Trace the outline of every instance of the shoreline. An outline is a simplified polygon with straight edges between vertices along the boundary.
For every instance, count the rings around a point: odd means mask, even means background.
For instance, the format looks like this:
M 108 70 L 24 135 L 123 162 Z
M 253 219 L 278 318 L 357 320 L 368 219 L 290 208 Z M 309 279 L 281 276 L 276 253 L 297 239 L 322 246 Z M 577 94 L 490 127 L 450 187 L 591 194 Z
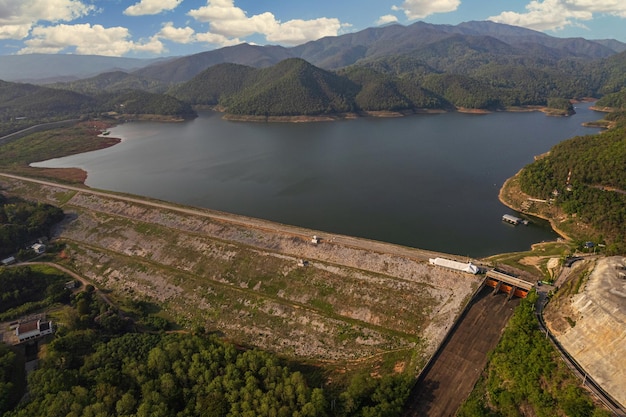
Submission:
M 538 212 L 531 212 L 522 208 L 514 202 L 507 199 L 505 195 L 508 191 L 523 199 L 526 201 L 532 201 L 530 196 L 524 193 L 519 188 L 513 189 L 512 182 L 517 180 L 518 177 L 523 168 L 522 168 L 513 176 L 507 179 L 502 186 L 498 194 L 498 198 L 501 203 L 511 209 L 523 214 L 539 218 L 543 220 L 548 221 L 553 231 L 566 241 L 571 243 L 572 239 L 565 231 L 563 231 L 559 226 L 554 218 Z
M 218 106 L 196 106 L 195 108 L 199 110 L 208 110 L 224 114 L 222 118 L 229 121 L 242 122 L 269 123 L 296 123 L 323 122 L 347 120 L 352 120 L 364 117 L 383 118 L 392 118 L 409 116 L 421 114 L 435 114 L 452 113 L 456 112 L 466 114 L 485 115 L 493 113 L 502 112 L 522 113 L 527 112 L 542 112 L 547 116 L 566 117 L 572 115 L 565 110 L 553 109 L 543 106 L 530 105 L 528 106 L 513 106 L 495 110 L 466 108 L 460 107 L 451 110 L 441 109 L 428 109 L 424 108 L 408 109 L 396 111 L 387 110 L 379 111 L 361 111 L 357 112 L 316 115 L 267 116 L 265 115 L 239 115 L 227 113 L 225 108 Z
M 516 179 L 523 168 L 523 166 L 514 176 L 507 179 L 499 190 L 498 200 L 506 206 L 521 213 L 537 217 L 547 221 L 554 232 L 569 242 L 573 239 L 559 225 L 559 220 L 540 212 L 542 210 L 525 210 L 523 202 L 533 200 L 516 188 L 511 191 L 524 201 L 517 201 L 504 194 L 510 187 L 512 182 Z M 89 174 L 86 170 L 79 168 L 52 168 L 34 167 L 29 164 L 27 170 L 39 178 L 52 178 L 76 184 L 80 184 L 85 187 L 90 188 L 86 183 Z M 248 121 L 266 121 L 289 122 L 293 123 L 315 121 L 332 121 L 341 119 L 326 116 L 322 117 L 300 116 L 293 116 L 273 118 L 267 118 L 263 116 L 261 120 L 257 116 L 250 119 L 246 117 L 242 119 Z M 341 116 L 343 120 L 355 119 L 359 117 L 400 117 L 413 114 L 438 114 L 446 112 L 442 110 L 416 113 L 386 112 L 350 113 Z M 123 141 L 123 138 L 99 135 L 99 139 L 104 139 L 110 142 L 96 148 L 101 149 L 110 147 Z M 132 121 L 138 120 L 172 122 L 181 122 L 180 118 L 175 120 L 169 117 L 158 117 L 154 115 L 149 117 L 133 119 Z M 107 130 L 130 120 L 117 119 L 100 120 Z M 539 107 L 529 107 L 527 108 L 512 109 L 506 110 L 513 112 L 524 112 L 541 111 Z M 492 112 L 482 112 L 476 114 L 488 114 Z M 238 117 L 235 121 L 242 121 Z M 226 114 L 225 119 L 229 120 Z
M 223 113 L 222 118 L 227 121 L 242 122 L 289 123 L 327 122 L 331 121 L 352 120 L 369 117 L 378 118 L 393 118 L 402 117 L 420 114 L 440 114 L 449 112 L 443 109 L 420 109 L 397 111 L 368 111 L 319 115 L 304 115 L 282 116 L 241 115 L 230 114 L 216 108 L 209 108 L 212 111 Z

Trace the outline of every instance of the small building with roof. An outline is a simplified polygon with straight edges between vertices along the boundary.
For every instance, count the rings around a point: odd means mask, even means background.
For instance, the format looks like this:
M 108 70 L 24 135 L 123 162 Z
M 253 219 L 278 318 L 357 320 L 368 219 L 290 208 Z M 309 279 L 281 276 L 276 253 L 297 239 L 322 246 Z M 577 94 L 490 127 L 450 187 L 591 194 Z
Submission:
M 44 336 L 53 333 L 53 326 L 51 321 L 47 321 L 40 319 L 33 320 L 24 322 L 20 322 L 17 326 L 15 330 L 19 344 L 27 341 L 36 339 Z
M 45 253 L 46 249 L 46 247 L 44 244 L 40 243 L 36 243 L 32 245 L 31 248 L 36 254 L 41 254 Z

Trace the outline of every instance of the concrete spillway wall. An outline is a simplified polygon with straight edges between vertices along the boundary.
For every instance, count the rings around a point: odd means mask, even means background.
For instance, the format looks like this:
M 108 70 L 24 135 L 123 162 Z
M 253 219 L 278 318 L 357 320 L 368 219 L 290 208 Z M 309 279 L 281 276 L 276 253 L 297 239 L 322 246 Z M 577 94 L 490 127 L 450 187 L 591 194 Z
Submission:
M 624 406 L 626 401 L 626 367 L 622 365 L 626 362 L 626 280 L 619 275 L 624 272 L 621 268 L 626 264 L 626 258 L 613 257 L 599 260 L 589 277 L 584 289 L 572 297 L 570 303 L 570 317 L 574 325 L 560 330 L 551 329 L 561 344 L 568 352 L 605 391 Z

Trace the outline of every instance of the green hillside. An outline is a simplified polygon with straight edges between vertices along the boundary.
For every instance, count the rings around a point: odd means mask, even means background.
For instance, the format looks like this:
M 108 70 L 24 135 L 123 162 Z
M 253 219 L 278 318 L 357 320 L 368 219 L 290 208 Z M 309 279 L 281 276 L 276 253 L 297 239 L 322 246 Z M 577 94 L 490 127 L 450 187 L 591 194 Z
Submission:
M 80 93 L 63 89 L 38 86 L 30 84 L 6 82 L 0 80 L 0 137 L 39 124 L 61 120 L 74 119 L 111 112 L 138 115 L 147 114 L 173 116 L 185 118 L 194 117 L 195 113 L 189 103 L 185 103 L 170 96 L 139 90 L 123 90 L 101 93 L 99 88 L 93 83 L 92 93 Z M 110 79 L 119 79 L 116 75 Z M 102 90 L 107 90 L 102 86 Z
M 169 94 L 183 101 L 196 105 L 216 105 L 220 103 L 220 98 L 230 96 L 240 91 L 257 70 L 251 67 L 237 64 L 226 63 L 213 66 L 200 73 L 188 82 L 180 84 L 170 89 Z
M 577 238 L 606 243 L 608 253 L 626 253 L 626 113 L 617 113 L 608 117 L 617 123 L 617 127 L 597 135 L 576 137 L 558 144 L 552 148 L 549 154 L 524 168 L 521 172 L 519 178 L 522 191 L 540 199 L 552 199 L 574 221 L 581 221 L 592 226 L 593 231 Z
M 98 96 L 99 102 L 99 107 L 101 111 L 114 111 L 124 114 L 141 115 L 148 114 L 172 116 L 178 116 L 186 118 L 196 116 L 190 105 L 168 95 L 151 93 L 137 90 L 108 94 Z
M 49 86 L 54 88 L 92 95 L 104 92 L 112 92 L 132 90 L 139 90 L 157 93 L 163 92 L 168 88 L 169 83 L 157 80 L 141 77 L 121 71 L 115 71 L 100 74 L 94 77 L 79 80 L 70 82 L 50 84 Z
M 95 103 L 94 99 L 86 95 L 64 90 L 59 90 L 28 84 L 15 83 L 0 81 L 0 121 L 5 122 L 13 118 L 42 118 L 74 115 L 82 111 L 89 110 Z
M 272 67 L 255 71 L 246 81 L 243 89 L 219 102 L 224 105 L 229 113 L 235 114 L 258 115 L 313 115 L 346 112 L 354 110 L 353 98 L 357 90 L 355 85 L 345 78 L 330 72 L 319 69 L 301 59 L 287 59 Z
M 620 109 L 626 109 L 626 88 L 625 88 L 619 92 L 609 94 L 605 96 L 601 99 L 597 101 L 596 106 L 599 107 L 606 107 Z

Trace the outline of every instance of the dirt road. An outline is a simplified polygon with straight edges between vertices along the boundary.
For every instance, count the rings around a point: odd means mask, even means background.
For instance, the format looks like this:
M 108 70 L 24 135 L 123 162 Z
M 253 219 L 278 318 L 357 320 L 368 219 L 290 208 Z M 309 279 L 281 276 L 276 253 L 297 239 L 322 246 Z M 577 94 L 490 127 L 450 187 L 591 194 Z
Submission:
M 123 201 L 177 212 L 227 222 L 245 227 L 276 232 L 308 239 L 312 237 L 312 231 L 307 229 L 264 220 L 207 209 L 184 207 L 169 203 L 134 197 L 82 187 L 61 184 L 49 181 L 34 179 L 0 172 L 0 177 L 5 177 L 78 192 L 85 192 L 89 194 L 109 198 L 113 198 Z M 321 236 L 322 241 L 326 244 L 333 244 L 403 257 L 418 260 L 426 260 L 437 257 L 457 258 L 462 261 L 466 257 L 419 249 L 415 249 L 387 243 L 329 233 Z

